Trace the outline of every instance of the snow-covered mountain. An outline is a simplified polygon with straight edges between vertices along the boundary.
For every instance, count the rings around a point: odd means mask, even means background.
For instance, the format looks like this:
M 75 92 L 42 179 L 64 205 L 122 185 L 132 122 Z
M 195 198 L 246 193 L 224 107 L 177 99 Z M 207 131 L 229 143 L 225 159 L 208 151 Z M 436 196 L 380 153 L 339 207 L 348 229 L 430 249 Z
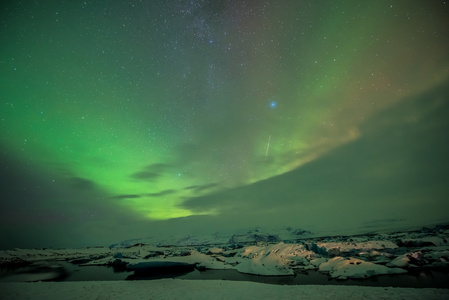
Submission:
M 273 228 L 269 229 L 258 227 L 255 228 L 243 229 L 235 231 L 226 231 L 218 232 L 208 235 L 189 235 L 173 236 L 162 238 L 151 237 L 126 240 L 121 242 L 110 245 L 110 248 L 120 248 L 129 247 L 138 244 L 161 246 L 188 246 L 215 245 L 240 244 L 244 245 L 261 242 L 270 243 L 277 243 L 282 241 L 289 242 L 294 242 L 299 241 L 305 238 L 309 238 L 315 236 L 312 232 L 298 228 L 286 227 Z

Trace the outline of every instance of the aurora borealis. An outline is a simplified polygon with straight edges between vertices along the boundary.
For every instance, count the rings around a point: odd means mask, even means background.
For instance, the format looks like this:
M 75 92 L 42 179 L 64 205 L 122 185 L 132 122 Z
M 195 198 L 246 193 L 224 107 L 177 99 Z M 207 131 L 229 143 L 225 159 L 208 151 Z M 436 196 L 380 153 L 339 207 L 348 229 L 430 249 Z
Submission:
M 117 238 L 180 230 L 219 229 L 231 224 L 237 226 L 255 226 L 285 224 L 326 230 L 378 224 L 401 226 L 446 221 L 449 209 L 448 142 L 449 24 L 447 16 L 449 3 L 442 1 L 192 1 L 4 1 L 1 5 L 0 89 L 1 216 L 2 247 L 67 245 L 111 241 Z

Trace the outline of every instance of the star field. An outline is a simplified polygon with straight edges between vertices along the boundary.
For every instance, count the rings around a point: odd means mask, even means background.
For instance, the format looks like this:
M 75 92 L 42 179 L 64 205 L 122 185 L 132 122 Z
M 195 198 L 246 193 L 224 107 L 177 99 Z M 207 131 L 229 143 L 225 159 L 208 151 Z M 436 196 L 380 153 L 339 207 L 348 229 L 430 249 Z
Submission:
M 376 123 L 372 121 L 401 105 L 409 105 L 422 95 L 447 83 L 449 72 L 449 28 L 447 20 L 448 3 L 444 1 L 379 1 L 362 3 L 351 1 L 178 1 L 111 1 L 107 3 L 92 1 L 66 1 L 58 3 L 47 1 L 7 1 L 1 5 L 0 92 L 0 144 L 3 182 L 2 217 L 7 227 L 19 223 L 66 224 L 69 229 L 83 219 L 105 229 L 118 214 L 135 224 L 193 217 L 226 218 L 237 205 L 227 198 L 253 202 L 261 196 L 253 187 L 299 171 L 369 137 L 381 144 L 382 139 L 401 117 Z M 351 162 L 365 166 L 367 174 L 389 174 L 368 164 L 362 146 Z M 429 99 L 429 109 L 424 106 L 405 117 L 404 122 L 422 122 L 432 106 Z M 277 191 L 271 200 L 288 210 L 282 199 L 297 192 L 293 186 Z M 316 180 L 300 190 L 320 189 L 323 182 L 318 175 Z M 417 165 L 433 165 L 424 161 L 408 166 L 408 174 L 419 173 Z M 366 187 L 366 194 L 380 187 L 375 179 Z M 404 133 L 398 140 L 408 144 L 413 135 Z M 446 123 L 431 130 L 432 136 L 441 133 Z M 391 146 L 393 151 L 415 148 L 416 139 L 409 148 Z M 443 199 L 448 192 L 442 188 L 436 199 Z M 308 194 L 311 202 L 325 201 Z M 303 179 L 285 177 L 300 185 Z M 430 148 L 437 149 L 436 142 L 428 142 Z M 248 208 L 247 220 L 255 220 Z M 353 183 L 340 183 L 350 189 Z M 431 220 L 431 212 L 422 219 Z

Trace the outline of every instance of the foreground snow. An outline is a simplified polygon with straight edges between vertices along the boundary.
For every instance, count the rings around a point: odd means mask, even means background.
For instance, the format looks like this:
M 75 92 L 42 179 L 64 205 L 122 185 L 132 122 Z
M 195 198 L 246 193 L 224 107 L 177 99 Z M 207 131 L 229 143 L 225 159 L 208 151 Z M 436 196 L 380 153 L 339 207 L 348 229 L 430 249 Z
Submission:
M 384 287 L 380 288 L 375 287 L 315 285 L 287 286 L 263 284 L 259 283 L 212 280 L 203 281 L 199 280 L 189 280 L 163 279 L 162 280 L 140 281 L 72 282 L 0 283 L 0 299 L 81 299 L 85 300 L 92 299 L 306 299 L 310 300 L 317 299 L 428 299 L 449 299 L 449 290 L 439 289 L 388 288 Z

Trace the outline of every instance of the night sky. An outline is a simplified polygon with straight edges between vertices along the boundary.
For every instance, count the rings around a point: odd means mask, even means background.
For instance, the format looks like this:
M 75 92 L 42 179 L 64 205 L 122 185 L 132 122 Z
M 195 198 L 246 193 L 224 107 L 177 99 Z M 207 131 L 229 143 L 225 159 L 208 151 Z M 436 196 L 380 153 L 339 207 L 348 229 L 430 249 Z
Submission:
M 257 1 L 253 0 L 227 1 L 2 1 L 0 14 L 0 185 L 0 247 L 65 247 L 106 244 L 130 238 L 160 235 L 204 233 L 258 226 L 293 226 L 316 231 L 339 233 L 402 228 L 449 221 L 449 3 L 445 1 Z

